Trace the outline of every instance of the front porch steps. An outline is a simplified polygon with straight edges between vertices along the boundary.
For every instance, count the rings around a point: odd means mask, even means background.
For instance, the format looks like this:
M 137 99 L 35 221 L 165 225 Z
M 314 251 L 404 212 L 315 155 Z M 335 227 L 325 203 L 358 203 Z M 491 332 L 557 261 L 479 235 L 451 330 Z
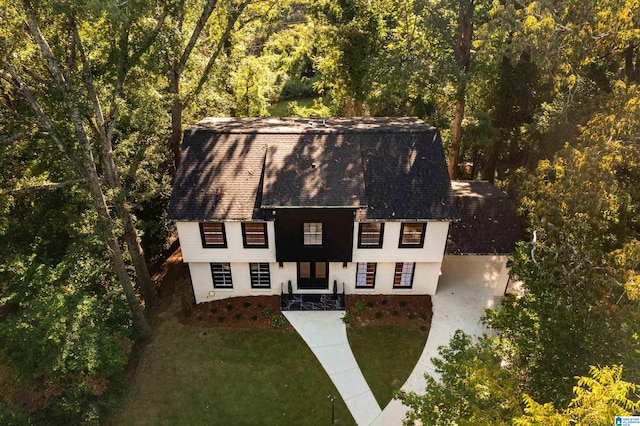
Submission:
M 346 299 L 344 294 L 281 294 L 281 311 L 328 311 L 345 310 L 346 306 Z

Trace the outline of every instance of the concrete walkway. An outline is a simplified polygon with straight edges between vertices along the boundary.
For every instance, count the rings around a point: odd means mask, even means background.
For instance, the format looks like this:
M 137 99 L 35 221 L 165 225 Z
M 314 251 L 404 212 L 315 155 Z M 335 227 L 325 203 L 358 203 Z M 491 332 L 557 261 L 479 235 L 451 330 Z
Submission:
M 341 319 L 346 311 L 284 311 L 283 314 L 305 341 L 319 361 L 333 382 L 358 425 L 369 425 L 380 415 L 382 411 L 363 376 L 348 343 L 345 324 Z
M 331 378 L 358 425 L 392 426 L 401 425 L 408 408 L 398 401 L 393 399 L 382 411 L 377 403 L 356 362 L 348 343 L 345 324 L 340 320 L 345 311 L 327 312 L 282 312 L 309 346 Z M 448 344 L 455 331 L 460 329 L 471 335 L 480 336 L 488 331 L 479 321 L 483 315 L 483 308 L 494 308 L 498 302 L 495 289 L 476 280 L 467 280 L 453 281 L 441 279 L 436 296 L 432 296 L 433 314 L 431 326 L 425 347 L 414 369 L 401 390 L 423 393 L 426 385 L 425 373 L 436 376 L 430 358 L 438 356 L 437 347 Z

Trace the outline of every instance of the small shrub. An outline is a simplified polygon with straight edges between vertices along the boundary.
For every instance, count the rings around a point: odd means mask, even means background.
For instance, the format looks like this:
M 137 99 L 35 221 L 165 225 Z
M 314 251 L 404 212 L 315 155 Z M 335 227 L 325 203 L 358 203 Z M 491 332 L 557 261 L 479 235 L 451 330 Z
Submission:
M 399 312 L 396 310 L 394 310 L 390 313 L 394 316 L 398 316 Z
M 234 308 L 233 307 L 231 304 L 227 304 L 226 307 L 227 310 L 230 311 Z
M 218 312 L 218 309 L 214 307 L 215 308 L 211 308 L 210 312 L 213 316 L 214 315 Z
M 407 318 L 411 320 L 413 320 L 415 318 L 415 314 L 413 312 L 409 312 L 407 315 Z
M 426 324 L 425 326 L 424 324 L 420 326 L 420 331 L 424 331 L 423 332 L 427 331 L 427 329 Z
M 262 315 L 267 318 L 269 318 L 270 317 L 272 313 L 272 309 L 269 307 L 264 307 L 266 308 L 262 309 Z
M 353 320 L 353 316 L 349 313 L 345 313 L 345 315 L 341 318 L 344 323 L 347 324 L 351 323 Z
M 217 319 L 217 320 L 219 323 L 223 323 L 225 321 L 225 317 L 223 316 L 219 316 Z
M 365 304 L 370 308 L 372 308 L 374 305 L 374 303 L 370 301 Z
M 375 314 L 375 318 L 379 319 L 382 318 L 383 314 L 381 311 L 377 311 Z
M 258 317 L 257 315 L 253 315 L 251 318 L 251 320 L 256 321 L 257 321 Z
M 388 304 L 387 303 L 387 301 L 388 300 L 385 299 L 381 300 L 381 304 L 384 305 Z
M 400 301 L 399 302 L 399 306 L 401 307 L 405 307 L 406 305 L 406 301 L 402 300 Z
M 353 310 L 355 316 L 360 316 L 364 313 L 366 309 L 366 305 L 365 303 L 361 301 L 357 301 Z
M 420 319 L 425 320 L 427 319 L 427 314 L 423 312 L 422 312 L 419 314 L 420 318 Z
M 248 302 L 244 302 L 243 305 L 245 309 L 250 307 L 251 305 L 251 303 L 247 301 Z
M 270 320 L 270 324 L 272 328 L 281 328 L 285 326 L 286 322 L 284 318 L 280 315 L 275 315 L 277 316 L 273 316 Z
M 242 314 L 240 313 L 236 313 L 238 314 L 235 314 L 233 318 L 236 320 L 239 320 L 242 316 Z
M 198 314 L 196 317 L 197 320 L 200 321 L 202 320 L 202 315 Z

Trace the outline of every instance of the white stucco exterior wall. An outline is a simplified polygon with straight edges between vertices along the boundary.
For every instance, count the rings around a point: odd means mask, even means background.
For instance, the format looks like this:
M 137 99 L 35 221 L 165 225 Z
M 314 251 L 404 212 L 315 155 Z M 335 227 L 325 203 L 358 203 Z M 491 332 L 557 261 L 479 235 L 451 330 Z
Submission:
M 353 262 L 348 262 L 345 268 L 342 262 L 330 262 L 329 267 L 329 279 L 328 290 L 298 290 L 297 285 L 297 266 L 295 262 L 286 262 L 281 265 L 276 261 L 274 222 L 267 222 L 268 248 L 244 248 L 243 244 L 241 222 L 225 222 L 225 231 L 227 248 L 203 248 L 198 222 L 177 222 L 177 226 L 182 250 L 183 261 L 189 265 L 194 294 L 197 303 L 239 296 L 268 295 L 280 295 L 282 288 L 287 293 L 289 280 L 295 292 L 310 293 L 324 293 L 332 291 L 334 279 L 338 284 L 338 292 L 344 291 L 348 294 L 409 294 L 432 295 L 436 293 L 441 264 L 449 226 L 449 222 L 427 222 L 423 248 L 398 248 L 401 222 L 386 222 L 385 226 L 382 249 L 357 249 L 358 223 L 354 223 Z M 210 262 L 230 262 L 233 289 L 214 289 L 210 266 Z M 251 287 L 249 262 L 269 262 L 271 289 L 255 289 Z M 396 262 L 416 262 L 412 289 L 394 289 L 393 284 Z M 373 289 L 355 288 L 357 262 L 373 262 L 377 264 L 375 285 Z
M 199 226 L 198 222 L 176 222 L 184 262 L 276 262 L 274 222 L 267 222 L 267 228 L 268 248 L 244 248 L 243 243 L 241 222 L 224 222 L 227 245 L 227 248 L 203 248 Z
M 353 262 L 442 262 L 448 234 L 449 222 L 427 222 L 423 248 L 399 248 L 401 222 L 386 222 L 384 226 L 383 243 L 382 248 L 358 248 L 358 239 L 359 223 L 355 221 L 354 226 L 353 255 Z

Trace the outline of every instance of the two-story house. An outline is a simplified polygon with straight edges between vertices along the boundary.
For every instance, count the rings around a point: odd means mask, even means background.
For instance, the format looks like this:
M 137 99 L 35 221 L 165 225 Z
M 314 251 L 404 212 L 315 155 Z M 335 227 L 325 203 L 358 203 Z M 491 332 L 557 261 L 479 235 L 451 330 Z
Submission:
M 436 291 L 450 224 L 458 215 L 439 131 L 416 118 L 369 118 L 324 120 L 207 118 L 185 132 L 180 166 L 176 174 L 168 215 L 176 222 L 184 262 L 188 262 L 196 303 L 236 296 L 281 294 L 288 291 L 289 280 L 295 293 L 331 293 L 335 281 L 340 292 L 370 294 L 402 294 L 433 295 Z

